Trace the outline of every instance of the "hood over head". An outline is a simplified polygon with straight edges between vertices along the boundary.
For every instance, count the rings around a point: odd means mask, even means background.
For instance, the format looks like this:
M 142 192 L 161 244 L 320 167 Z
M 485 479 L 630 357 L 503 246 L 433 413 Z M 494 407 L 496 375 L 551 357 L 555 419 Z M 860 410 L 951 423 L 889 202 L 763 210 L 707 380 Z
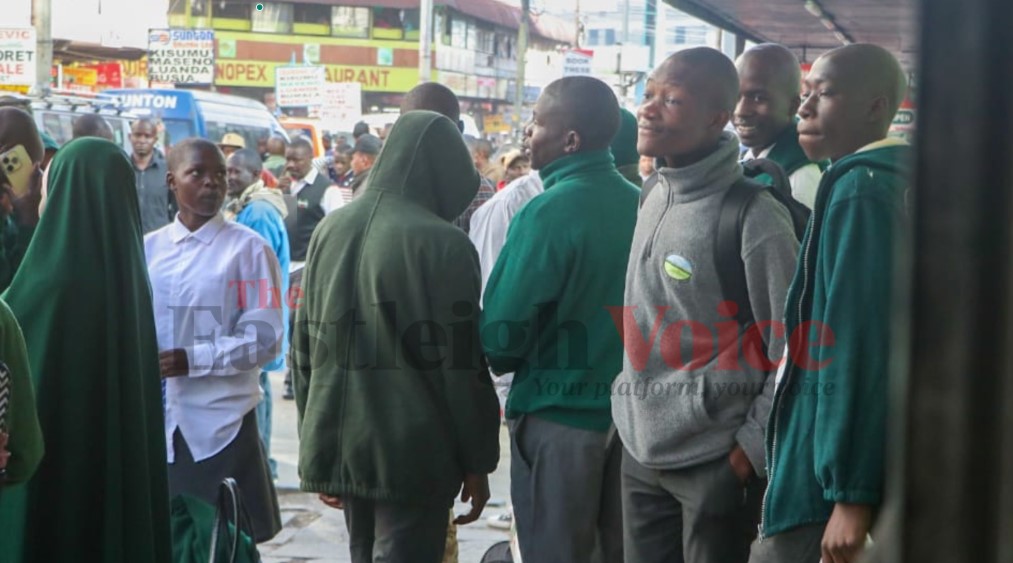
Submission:
M 472 202 L 480 186 L 480 178 L 457 125 L 441 114 L 428 111 L 410 111 L 402 115 L 394 125 L 370 173 L 367 191 L 378 191 L 398 194 L 414 201 L 448 221 L 456 219 Z

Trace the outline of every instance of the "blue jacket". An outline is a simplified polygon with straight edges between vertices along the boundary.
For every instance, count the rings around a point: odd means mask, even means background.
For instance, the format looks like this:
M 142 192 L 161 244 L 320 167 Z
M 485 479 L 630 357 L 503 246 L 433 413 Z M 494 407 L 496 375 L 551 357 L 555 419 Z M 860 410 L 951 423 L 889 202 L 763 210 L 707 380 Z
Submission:
M 271 204 L 262 200 L 253 200 L 245 206 L 236 218 L 237 223 L 251 228 L 267 241 L 275 253 L 280 265 L 282 282 L 281 295 L 281 304 L 284 318 L 288 319 L 289 311 L 288 303 L 290 254 L 289 241 L 283 218 L 278 210 Z M 276 359 L 264 366 L 264 371 L 278 371 L 285 368 L 285 356 L 289 347 L 289 330 L 286 329 L 281 345 L 282 352 Z

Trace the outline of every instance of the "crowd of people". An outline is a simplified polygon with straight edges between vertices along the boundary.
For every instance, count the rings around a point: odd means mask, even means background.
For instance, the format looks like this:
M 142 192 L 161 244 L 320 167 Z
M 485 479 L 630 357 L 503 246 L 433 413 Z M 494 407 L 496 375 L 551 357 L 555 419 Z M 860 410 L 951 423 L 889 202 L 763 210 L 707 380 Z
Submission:
M 524 133 L 524 147 L 494 156 L 489 142 L 463 136 L 458 98 L 445 86 L 425 82 L 405 95 L 400 116 L 384 141 L 360 129 L 316 159 L 309 140 L 270 138 L 253 150 L 238 136 L 183 140 L 164 152 L 156 146 L 157 124 L 143 119 L 134 122 L 126 154 L 98 115 L 74 123 L 75 140 L 57 148 L 22 110 L 0 107 L 0 215 L 3 219 L 0 318 L 0 368 L 12 378 L 6 427 L 0 427 L 0 559 L 16 563 L 61 561 L 168 562 L 174 557 L 170 519 L 179 494 L 214 503 L 220 481 L 235 478 L 250 513 L 254 541 L 267 541 L 282 529 L 270 453 L 271 373 L 288 369 L 298 416 L 300 487 L 344 514 L 352 560 L 434 563 L 454 558 L 454 527 L 479 520 L 490 497 L 488 475 L 498 467 L 501 415 L 510 431 L 511 520 L 524 562 L 846 563 L 857 560 L 868 542 L 883 498 L 892 267 L 905 236 L 908 147 L 886 135 L 907 88 L 903 71 L 891 53 L 874 45 L 849 45 L 820 56 L 803 80 L 796 56 L 780 45 L 763 44 L 732 60 L 710 47 L 679 50 L 650 74 L 636 115 L 621 108 L 610 86 L 591 77 L 565 77 L 544 88 Z M 762 161 L 784 173 L 748 178 L 743 171 Z M 798 209 L 812 210 L 803 232 L 795 218 Z M 457 496 L 472 507 L 465 515 L 451 511 Z M 731 252 L 721 240 L 725 231 L 735 234 Z

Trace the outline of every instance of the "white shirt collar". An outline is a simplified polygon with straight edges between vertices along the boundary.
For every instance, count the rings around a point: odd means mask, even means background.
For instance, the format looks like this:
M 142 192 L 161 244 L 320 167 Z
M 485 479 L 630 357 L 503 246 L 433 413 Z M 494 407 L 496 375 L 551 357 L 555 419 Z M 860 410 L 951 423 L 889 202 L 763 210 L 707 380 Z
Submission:
M 191 232 L 186 226 L 182 224 L 177 213 L 176 217 L 170 228 L 170 233 L 172 242 L 177 244 L 191 237 L 199 241 L 205 245 L 210 245 L 225 223 L 225 219 L 220 211 L 210 220 L 204 225 L 196 231 Z

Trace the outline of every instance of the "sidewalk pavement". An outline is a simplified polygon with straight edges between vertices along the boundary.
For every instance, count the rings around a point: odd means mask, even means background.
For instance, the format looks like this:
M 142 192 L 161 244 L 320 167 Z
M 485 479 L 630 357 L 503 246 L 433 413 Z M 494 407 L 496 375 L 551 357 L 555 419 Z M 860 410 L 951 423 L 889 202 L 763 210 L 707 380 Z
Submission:
M 276 482 L 281 510 L 283 529 L 273 540 L 258 546 L 264 563 L 342 563 L 351 561 L 348 550 L 348 537 L 342 511 L 329 508 L 321 503 L 316 495 L 300 492 L 297 474 L 298 450 L 295 402 L 282 399 L 283 387 L 283 373 L 271 373 L 273 400 L 272 456 L 277 460 L 279 478 Z M 487 506 L 480 520 L 467 526 L 458 527 L 459 563 L 478 563 L 486 550 L 494 544 L 509 539 L 505 531 L 489 528 L 485 521 L 487 517 L 503 513 L 509 503 L 509 441 L 506 426 L 502 426 L 500 437 L 501 458 L 496 472 L 490 475 L 491 502 L 499 506 Z M 466 514 L 470 506 L 460 503 L 458 498 L 455 514 Z

